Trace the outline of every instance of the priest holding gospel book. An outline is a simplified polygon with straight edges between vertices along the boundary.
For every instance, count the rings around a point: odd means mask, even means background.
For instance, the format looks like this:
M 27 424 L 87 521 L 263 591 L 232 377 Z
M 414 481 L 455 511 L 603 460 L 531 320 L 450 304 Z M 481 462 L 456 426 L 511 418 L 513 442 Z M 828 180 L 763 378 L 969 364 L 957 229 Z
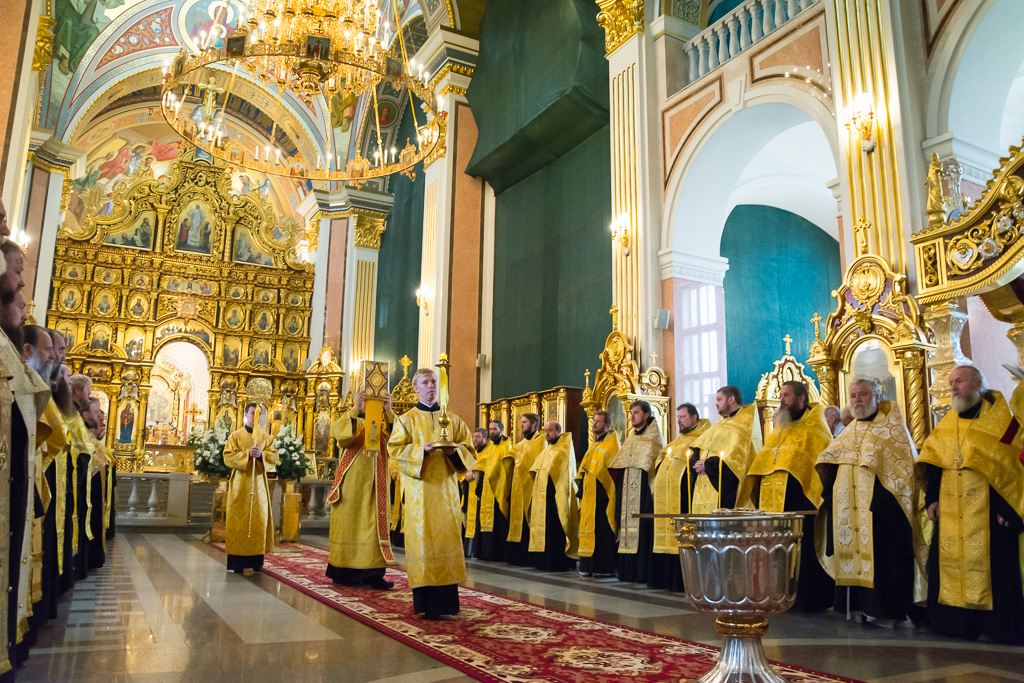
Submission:
M 471 470 L 475 462 L 469 429 L 459 417 L 447 414 L 447 358 L 442 355 L 440 387 L 437 374 L 430 368 L 420 368 L 413 376 L 413 387 L 419 400 L 416 406 L 396 419 L 394 429 L 388 443 L 389 455 L 397 464 L 402 475 L 405 500 L 404 514 L 408 515 L 405 537 L 405 544 L 409 586 L 412 590 L 414 612 L 432 620 L 459 613 L 458 583 L 465 580 L 465 562 L 462 539 L 459 478 Z M 451 422 L 444 430 L 446 420 Z

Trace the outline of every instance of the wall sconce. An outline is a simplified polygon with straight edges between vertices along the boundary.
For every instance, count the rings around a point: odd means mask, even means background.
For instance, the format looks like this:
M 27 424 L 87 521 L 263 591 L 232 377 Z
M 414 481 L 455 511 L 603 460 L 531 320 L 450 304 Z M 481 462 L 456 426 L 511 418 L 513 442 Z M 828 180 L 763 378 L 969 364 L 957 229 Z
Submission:
M 20 246 L 23 250 L 27 250 L 30 239 L 27 230 L 11 227 L 11 233 L 9 239 L 13 242 Z
M 429 315 L 428 306 L 428 300 L 426 295 L 422 288 L 418 288 L 416 291 L 416 300 L 417 306 L 423 310 L 425 315 Z
M 849 120 L 845 125 L 851 133 L 856 133 L 860 140 L 860 149 L 867 154 L 875 150 L 873 96 L 869 93 L 858 94 L 849 110 Z
M 623 213 L 616 217 L 610 227 L 613 243 L 619 244 L 624 256 L 629 256 L 630 250 L 628 229 L 629 221 L 629 214 Z

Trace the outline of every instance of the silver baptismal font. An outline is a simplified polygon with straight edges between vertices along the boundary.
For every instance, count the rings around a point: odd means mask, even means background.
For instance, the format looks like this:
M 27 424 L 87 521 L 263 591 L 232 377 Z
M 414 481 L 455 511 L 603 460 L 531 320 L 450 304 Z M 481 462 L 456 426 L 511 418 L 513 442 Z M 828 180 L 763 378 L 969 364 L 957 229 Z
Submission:
M 767 628 L 767 614 L 789 610 L 795 602 L 800 559 L 803 513 L 772 513 L 753 510 L 721 510 L 705 515 L 681 515 L 675 517 L 680 558 L 686 593 L 691 604 L 698 610 L 716 613 L 716 631 L 726 639 L 715 667 L 696 683 L 786 683 L 784 679 L 772 669 L 764 655 L 761 639 Z

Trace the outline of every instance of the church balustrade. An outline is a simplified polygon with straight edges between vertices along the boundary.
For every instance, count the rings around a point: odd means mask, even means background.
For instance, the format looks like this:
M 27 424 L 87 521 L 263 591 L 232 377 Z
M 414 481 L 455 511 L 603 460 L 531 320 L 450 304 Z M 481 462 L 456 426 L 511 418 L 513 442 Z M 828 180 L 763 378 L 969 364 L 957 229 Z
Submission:
M 181 527 L 189 525 L 191 514 L 190 508 L 192 476 L 190 473 L 146 473 L 127 472 L 118 474 L 117 495 L 118 524 L 126 526 L 160 526 Z
M 706 76 L 768 35 L 796 18 L 800 13 L 814 5 L 819 4 L 821 0 L 748 0 L 708 27 L 682 47 L 688 66 L 688 85 Z

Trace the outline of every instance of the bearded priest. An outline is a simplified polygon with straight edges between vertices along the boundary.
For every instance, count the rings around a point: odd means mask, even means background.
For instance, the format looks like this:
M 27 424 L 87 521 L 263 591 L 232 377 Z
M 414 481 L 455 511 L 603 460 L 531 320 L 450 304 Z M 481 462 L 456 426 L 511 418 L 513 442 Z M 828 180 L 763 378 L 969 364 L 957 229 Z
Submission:
M 950 373 L 951 408 L 924 442 L 915 470 L 924 489 L 928 519 L 935 523 L 928 561 L 928 592 L 927 625 L 933 631 L 974 641 L 982 635 L 999 643 L 1024 645 L 1024 593 L 1021 578 L 1020 540 L 1024 525 L 1024 467 L 1020 458 L 1024 439 L 1018 422 L 1000 392 L 986 390 L 982 373 L 973 366 L 959 366 Z M 1019 404 L 1020 384 L 1012 402 Z
M 488 561 L 507 561 L 507 547 L 509 500 L 514 461 L 507 457 L 511 443 L 503 434 L 504 427 L 501 421 L 492 419 L 487 430 L 478 429 L 474 433 L 474 447 L 478 446 L 477 442 L 478 434 L 483 440 L 482 448 L 477 447 L 478 459 L 473 469 L 476 480 L 471 483 L 471 493 L 476 499 L 474 522 L 475 537 L 472 546 L 472 557 Z M 470 508 L 475 507 L 471 499 Z
M 326 574 L 334 583 L 351 586 L 364 585 L 376 590 L 389 590 L 394 583 L 385 579 L 386 567 L 395 564 L 390 543 L 388 492 L 389 477 L 387 447 L 373 451 L 366 449 L 365 392 L 360 391 L 355 394 L 353 409 L 332 424 L 331 435 L 341 452 L 334 480 L 327 497 L 330 508 L 329 544 L 330 554 Z M 387 424 L 394 422 L 390 396 L 386 391 L 383 398 L 384 424 L 381 433 L 383 447 L 389 432 Z
M 579 511 L 576 493 L 575 475 L 576 464 L 571 433 L 562 433 L 561 424 L 550 420 L 544 427 L 546 445 L 536 459 L 532 468 L 534 479 L 529 550 L 534 568 L 544 571 L 561 572 L 575 568 L 578 544 Z
M 815 513 L 822 500 L 822 485 L 815 467 L 817 458 L 832 440 L 820 405 L 810 407 L 807 386 L 801 381 L 786 381 L 780 389 L 780 404 L 774 417 L 775 427 L 751 465 L 738 496 L 739 502 L 750 500 L 761 510 L 775 512 L 809 511 L 804 519 L 797 598 L 792 610 L 800 612 L 822 611 L 831 606 L 834 596 L 834 581 L 823 569 L 816 556 L 814 542 Z
M 588 576 L 610 576 L 615 574 L 617 558 L 616 533 L 616 499 L 615 486 L 608 469 L 619 448 L 618 438 L 612 428 L 609 412 L 597 411 L 592 420 L 593 440 L 581 463 L 576 477 L 581 480 L 578 489 L 580 501 L 579 546 L 578 553 L 580 558 L 579 569 L 581 574 Z
M 636 400 L 630 406 L 629 412 L 631 428 L 609 467 L 612 477 L 616 484 L 616 497 L 618 525 L 618 548 L 617 575 L 620 581 L 646 583 L 653 549 L 653 519 L 639 519 L 634 515 L 653 513 L 653 493 L 650 484 L 657 458 L 664 446 L 659 427 L 652 414 L 648 401 Z
M 405 547 L 409 586 L 412 590 L 414 614 L 423 614 L 425 619 L 436 620 L 459 612 L 458 584 L 466 579 L 465 560 L 462 536 L 462 516 L 458 481 L 470 472 L 475 462 L 469 429 L 459 417 L 450 414 L 450 438 L 454 446 L 436 446 L 441 434 L 437 373 L 428 368 L 421 368 L 412 376 L 413 388 L 418 397 L 418 404 L 397 419 L 388 444 L 389 455 L 397 464 L 403 479 L 405 525 Z
M 659 456 L 656 466 L 656 474 L 653 488 L 654 514 L 685 514 L 690 512 L 693 473 L 689 471 L 691 447 L 700 435 L 706 432 L 711 426 L 709 420 L 700 418 L 697 408 L 691 402 L 679 405 L 676 412 L 678 435 Z M 652 560 L 647 582 L 648 588 L 680 591 L 684 589 L 674 520 L 670 518 L 656 518 L 654 522 L 654 540 Z
M 722 418 L 692 442 L 690 460 L 694 473 L 691 510 L 696 514 L 708 514 L 719 508 L 734 508 L 737 504 L 737 492 L 744 481 L 751 463 L 761 447 L 762 440 L 755 404 L 743 406 L 741 393 L 737 386 L 725 385 L 716 392 L 716 410 Z
M 510 449 L 509 456 L 514 463 L 509 505 L 508 563 L 515 566 L 527 566 L 529 562 L 528 550 L 530 528 L 529 524 L 533 485 L 533 475 L 531 469 L 536 458 L 544 447 L 545 443 L 543 432 L 540 428 L 540 417 L 533 413 L 524 413 L 521 418 L 521 426 L 523 438 Z
M 820 562 L 836 583 L 834 612 L 851 614 L 854 620 L 888 628 L 906 620 L 913 604 L 924 600 L 924 568 L 928 553 L 920 530 L 918 492 L 913 473 L 916 453 L 908 429 L 897 404 L 883 400 L 877 381 L 860 378 L 850 385 L 849 404 L 855 420 L 819 455 L 815 466 L 823 485 L 823 502 L 816 519 L 816 543 Z
M 269 484 L 266 472 L 267 466 L 275 466 L 280 462 L 277 453 L 272 447 L 272 437 L 256 423 L 257 403 L 248 403 L 243 410 L 243 427 L 230 434 L 224 448 L 224 461 L 233 471 L 230 478 L 226 511 L 226 534 L 227 570 L 241 574 L 247 569 L 262 571 L 265 553 L 272 551 L 275 543 Z

